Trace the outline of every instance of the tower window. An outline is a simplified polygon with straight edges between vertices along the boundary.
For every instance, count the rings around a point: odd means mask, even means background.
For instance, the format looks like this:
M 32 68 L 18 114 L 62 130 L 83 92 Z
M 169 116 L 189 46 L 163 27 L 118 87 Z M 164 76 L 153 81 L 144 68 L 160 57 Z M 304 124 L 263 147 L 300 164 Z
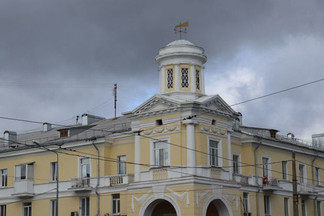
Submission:
M 173 88 L 173 69 L 171 68 L 169 69 L 167 69 L 167 88 L 169 89 Z
M 200 71 L 198 70 L 196 70 L 196 89 L 199 90 L 200 90 Z
M 163 123 L 162 119 L 158 119 L 157 121 L 156 119 L 156 125 L 163 125 Z
M 188 72 L 188 68 L 181 68 L 181 81 L 182 79 L 181 86 L 183 88 L 188 88 L 189 86 L 189 79 Z

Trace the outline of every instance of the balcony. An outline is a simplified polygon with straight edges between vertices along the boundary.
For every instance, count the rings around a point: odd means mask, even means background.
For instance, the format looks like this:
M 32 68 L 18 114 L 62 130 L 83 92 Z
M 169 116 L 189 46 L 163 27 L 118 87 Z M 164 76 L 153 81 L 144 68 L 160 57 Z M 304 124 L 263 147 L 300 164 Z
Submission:
M 121 175 L 107 176 L 103 177 L 104 179 L 104 186 L 115 186 L 128 184 L 132 182 L 134 178 L 133 175 L 128 174 L 125 174 Z
M 71 179 L 71 187 L 69 189 L 70 191 L 79 192 L 90 192 L 93 188 L 92 189 L 90 182 L 91 184 L 91 178 L 89 177 L 80 177 L 82 178 L 77 178 Z
M 20 180 L 16 180 L 14 183 L 14 193 L 11 195 L 13 196 L 21 198 L 30 198 L 34 196 L 34 184 L 33 180 L 29 179 L 24 179 Z
M 263 191 L 267 191 L 272 192 L 272 191 L 281 190 L 282 188 L 280 186 L 279 180 L 275 178 L 269 179 L 267 179 L 263 178 Z
M 316 195 L 317 193 L 315 189 L 315 186 L 310 184 L 304 183 L 299 183 L 298 186 L 298 193 L 302 196 L 307 196 Z

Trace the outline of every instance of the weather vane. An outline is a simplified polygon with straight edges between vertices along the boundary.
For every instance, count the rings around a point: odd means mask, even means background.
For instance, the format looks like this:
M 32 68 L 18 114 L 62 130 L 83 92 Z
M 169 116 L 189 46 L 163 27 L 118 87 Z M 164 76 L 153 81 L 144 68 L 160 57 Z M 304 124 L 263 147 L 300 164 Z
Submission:
M 188 21 L 183 23 L 180 22 L 180 24 L 175 26 L 174 30 L 175 34 L 178 33 L 179 33 L 180 37 L 181 40 L 182 38 L 182 33 L 187 33 L 187 28 L 185 28 L 189 26 L 189 22 Z

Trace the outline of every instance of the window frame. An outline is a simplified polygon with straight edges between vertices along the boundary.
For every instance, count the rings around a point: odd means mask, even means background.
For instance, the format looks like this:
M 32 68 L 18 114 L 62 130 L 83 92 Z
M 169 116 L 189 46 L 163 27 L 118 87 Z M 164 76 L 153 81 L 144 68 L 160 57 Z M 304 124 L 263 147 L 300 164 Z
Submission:
M 188 66 L 181 66 L 179 71 L 180 73 L 180 84 L 182 85 L 180 85 L 182 89 L 189 89 L 190 87 L 190 67 Z M 187 79 L 184 79 L 185 75 Z
M 57 170 L 58 172 L 57 167 L 58 169 L 57 165 L 57 161 L 53 162 L 51 162 L 50 165 L 50 173 L 51 171 L 50 176 L 50 180 L 53 181 L 57 181 L 58 176 L 57 175 Z
M 308 183 L 307 182 L 307 176 L 306 165 L 303 163 L 299 163 L 298 168 L 298 170 L 299 174 L 298 172 L 299 183 L 304 184 Z M 299 171 L 301 171 L 301 167 L 303 167 L 302 172 Z M 302 177 L 301 175 L 302 173 Z
M 321 185 L 320 176 L 320 168 L 319 167 L 315 167 L 315 181 L 316 185 Z
M 284 197 L 284 216 L 290 216 L 290 208 L 289 203 L 289 199 L 290 198 Z
M 170 143 L 170 138 L 162 138 L 164 139 L 156 140 L 151 140 L 150 143 L 150 150 L 151 154 L 150 155 L 150 162 L 151 166 L 156 167 L 161 167 L 170 166 L 171 160 L 170 162 L 171 155 L 170 146 L 169 141 Z M 156 158 L 156 152 L 155 144 L 158 143 L 165 143 L 166 145 L 167 152 L 168 157 L 165 161 L 165 163 L 164 165 L 156 164 L 157 159 Z
M 267 178 L 270 179 L 272 175 L 271 172 L 271 158 L 269 156 L 263 155 L 261 156 L 262 168 L 262 174 L 263 178 L 265 176 L 269 177 Z M 267 162 L 265 165 L 264 160 L 265 158 L 267 161 Z
M 88 197 L 80 197 L 80 216 L 90 216 L 90 198 Z M 83 205 L 84 202 L 84 207 Z
M 282 176 L 283 180 L 288 180 L 288 162 L 286 161 L 282 161 Z
M 112 200 L 111 205 L 112 203 L 111 210 L 112 215 L 119 215 L 120 213 L 120 194 L 118 193 L 114 194 L 111 195 Z
M 316 208 L 317 214 L 318 216 L 322 216 L 322 210 L 321 201 L 317 201 L 316 204 Z
M 304 199 L 302 199 L 301 202 L 301 212 L 302 216 L 307 216 L 307 201 Z
M 21 210 L 23 210 L 23 214 L 21 215 L 26 216 L 32 216 L 32 203 L 30 202 L 26 202 L 21 205 L 23 205 L 23 209 Z M 24 211 L 27 210 L 27 212 Z
M 34 163 L 27 163 L 23 164 L 15 165 L 15 181 L 20 181 L 33 180 L 34 178 Z M 22 176 L 22 171 L 24 170 L 25 174 L 26 175 Z M 18 168 L 19 166 L 19 170 Z M 23 168 L 24 166 L 24 169 Z
M 8 186 L 8 170 L 6 169 L 0 169 L 0 188 L 3 188 Z
M 78 175 L 79 173 L 79 178 L 90 178 L 91 176 L 91 157 L 89 156 L 85 156 L 83 157 L 79 157 L 78 162 L 78 167 L 79 171 Z M 84 172 L 83 168 L 84 170 L 83 166 L 87 165 L 86 164 L 82 164 L 83 159 L 88 159 L 89 163 L 88 164 L 89 168 L 87 169 L 86 167 L 86 172 L 85 175 L 86 173 L 85 177 L 84 175 L 83 171 Z M 87 170 L 89 170 L 89 176 L 86 175 L 88 174 Z
M 269 195 L 264 195 L 264 214 L 267 215 L 271 215 L 271 199 Z
M 6 216 L 6 204 L 1 204 L 0 207 L 0 216 Z
M 50 200 L 50 216 L 56 216 L 56 212 L 57 208 L 56 209 L 57 201 L 55 198 L 54 200 Z
M 126 166 L 127 165 L 126 162 L 126 155 L 121 155 L 117 156 L 117 171 L 118 175 L 125 175 L 127 171 Z M 123 158 L 124 158 L 124 160 L 120 160 Z
M 208 140 L 208 165 L 211 167 L 222 167 L 222 141 L 223 140 L 219 139 L 213 137 L 209 137 Z M 217 163 L 216 165 L 212 164 L 211 160 L 213 156 L 211 152 L 210 142 L 212 141 L 213 142 L 217 142 Z
M 249 193 L 247 192 L 243 192 L 243 212 L 245 213 L 249 213 L 250 208 L 249 201 Z M 246 198 L 245 196 L 246 194 Z
M 241 174 L 241 155 L 236 153 L 233 153 L 232 156 L 232 168 L 233 174 Z M 234 156 L 237 157 L 237 161 L 236 166 L 237 172 L 234 172 L 235 168 L 234 161 Z

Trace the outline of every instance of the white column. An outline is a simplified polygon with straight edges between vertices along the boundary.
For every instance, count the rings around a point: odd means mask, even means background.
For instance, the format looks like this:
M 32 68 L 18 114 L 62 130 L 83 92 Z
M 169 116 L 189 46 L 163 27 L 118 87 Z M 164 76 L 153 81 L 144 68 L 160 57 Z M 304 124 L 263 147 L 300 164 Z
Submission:
M 165 89 L 165 67 L 163 66 L 161 67 L 160 68 L 160 83 L 159 81 L 160 85 L 160 94 L 164 93 Z
M 188 172 L 193 175 L 197 174 L 196 173 L 196 168 L 195 170 L 196 164 L 196 158 L 195 133 L 195 124 L 197 123 L 195 120 L 191 119 L 186 119 L 188 120 L 184 120 L 183 123 L 186 124 L 187 128 L 186 132 L 187 134 L 187 166 L 191 168 L 188 168 Z
M 191 83 L 191 92 L 196 92 L 196 82 L 195 69 L 194 65 L 191 65 L 190 70 L 191 74 L 190 81 L 191 79 L 190 85 Z
M 231 146 L 231 133 L 229 130 L 227 133 L 227 139 L 228 151 L 228 155 L 227 157 L 229 160 L 228 159 L 229 163 L 229 169 L 230 179 L 232 179 L 233 169 L 233 163 L 232 159 L 233 159 L 232 155 Z
M 179 64 L 175 65 L 174 82 L 175 88 L 174 88 L 176 92 L 180 91 L 180 85 L 181 81 L 180 80 L 180 76 L 179 65 L 177 65 Z
M 135 157 L 134 163 L 135 161 L 134 169 L 134 173 L 135 181 L 139 181 L 140 179 L 140 156 L 141 158 L 140 153 L 140 137 L 137 133 L 135 136 L 135 155 L 134 159 Z
M 201 79 L 200 83 L 201 87 L 201 93 L 204 94 L 205 94 L 205 87 L 204 72 L 204 66 L 201 66 L 200 79 Z

